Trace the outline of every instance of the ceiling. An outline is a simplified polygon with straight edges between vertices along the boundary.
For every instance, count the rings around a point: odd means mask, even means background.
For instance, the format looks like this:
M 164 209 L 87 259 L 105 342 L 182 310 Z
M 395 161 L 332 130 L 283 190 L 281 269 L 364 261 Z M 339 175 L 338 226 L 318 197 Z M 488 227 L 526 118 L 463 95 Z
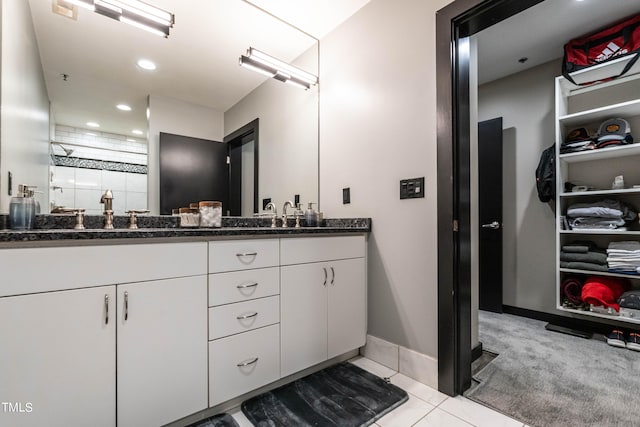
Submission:
M 603 28 L 626 17 L 640 12 L 640 5 L 637 1 L 627 0 L 546 0 L 528 9 L 477 34 L 478 44 L 478 70 L 479 84 L 483 84 L 538 65 L 563 56 L 563 45 L 570 40 Z M 529 58 L 523 65 L 517 61 L 522 57 Z
M 99 131 L 130 135 L 133 129 L 146 130 L 146 107 L 148 94 L 178 99 L 224 112 L 262 83 L 267 77 L 239 67 L 238 59 L 251 45 L 289 63 L 309 49 L 317 46 L 317 39 L 341 23 L 369 0 L 327 0 L 320 2 L 309 0 L 252 1 L 236 0 L 145 0 L 145 2 L 174 13 L 176 22 L 168 38 L 163 38 L 81 8 L 75 20 L 52 13 L 52 0 L 29 0 L 47 89 L 56 123 L 86 128 L 86 122 L 93 121 L 100 124 Z M 155 72 L 144 72 L 134 65 L 139 58 L 151 59 L 159 66 Z M 119 111 L 114 106 L 124 102 L 133 108 L 130 112 Z M 284 84 L 283 90 L 297 89 Z M 309 72 L 318 74 L 317 66 Z

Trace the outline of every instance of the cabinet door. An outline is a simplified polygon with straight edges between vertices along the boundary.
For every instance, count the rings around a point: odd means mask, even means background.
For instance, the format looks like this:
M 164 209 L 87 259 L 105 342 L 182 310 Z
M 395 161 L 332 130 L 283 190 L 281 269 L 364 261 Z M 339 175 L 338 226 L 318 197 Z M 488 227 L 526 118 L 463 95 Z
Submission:
M 326 263 L 312 263 L 281 267 L 281 370 L 282 376 L 286 376 L 321 362 L 327 359 L 327 291 L 328 279 L 325 279 Z
M 328 289 L 328 358 L 334 357 L 363 346 L 366 339 L 366 269 L 365 258 L 357 258 L 347 260 L 333 261 L 327 265 L 330 270 L 330 277 Z
M 206 276 L 190 277 L 121 285 L 117 286 L 118 321 L 117 338 L 117 383 L 118 427 L 132 427 L 159 426 L 206 408 L 207 404 L 207 283 Z
M 0 409 L 0 425 L 13 426 L 115 426 L 116 409 L 115 404 L 115 286 L 104 287 L 0 298 L 0 334 L 2 341 L 0 348 L 0 401 L 4 403 Z M 108 297 L 108 322 L 105 297 Z

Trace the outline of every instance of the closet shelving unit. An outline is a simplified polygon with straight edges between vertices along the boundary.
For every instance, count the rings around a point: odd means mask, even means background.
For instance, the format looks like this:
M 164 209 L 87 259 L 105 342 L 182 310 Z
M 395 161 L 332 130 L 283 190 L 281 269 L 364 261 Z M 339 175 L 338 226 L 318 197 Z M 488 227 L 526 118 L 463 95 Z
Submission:
M 588 316 L 640 324 L 640 319 L 621 316 L 615 311 L 608 313 L 571 309 L 562 307 L 561 284 L 566 275 L 581 276 L 610 276 L 627 278 L 632 284 L 633 288 L 640 289 L 640 275 L 635 275 L 560 268 L 560 252 L 562 245 L 575 241 L 588 240 L 595 242 L 600 247 L 606 249 L 611 241 L 640 240 L 640 224 L 637 219 L 625 230 L 563 230 L 563 219 L 569 205 L 574 203 L 593 202 L 604 199 L 614 199 L 628 204 L 640 212 L 640 188 L 633 188 L 633 185 L 640 185 L 640 72 L 614 80 L 585 86 L 576 86 L 561 76 L 555 79 L 556 167 L 557 186 L 556 197 L 556 298 L 558 310 Z M 568 132 L 580 126 L 595 131 L 604 120 L 620 117 L 628 121 L 636 140 L 635 144 L 564 154 L 559 153 L 560 144 Z M 576 185 L 588 185 L 594 187 L 593 191 L 573 192 L 564 192 L 564 182 L 570 182 Z M 614 178 L 620 175 L 624 176 L 625 188 L 617 190 L 611 189 Z M 597 73 L 606 72 L 604 64 L 593 71 Z

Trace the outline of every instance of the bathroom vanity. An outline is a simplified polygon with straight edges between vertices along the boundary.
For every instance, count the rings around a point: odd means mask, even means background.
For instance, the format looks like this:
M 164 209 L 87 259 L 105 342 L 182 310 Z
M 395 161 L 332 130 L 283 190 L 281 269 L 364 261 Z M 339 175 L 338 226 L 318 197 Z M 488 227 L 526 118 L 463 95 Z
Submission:
M 0 401 L 12 403 L 0 412 L 0 425 L 25 426 L 48 425 L 83 426 L 159 426 L 223 403 L 362 346 L 366 335 L 366 242 L 371 220 L 348 221 L 335 226 L 303 229 L 274 229 L 262 227 L 185 230 L 114 231 L 106 241 L 101 230 L 87 230 L 82 238 L 68 230 L 54 230 L 26 233 L 0 232 L 0 270 L 4 274 L 0 291 L 0 385 Z

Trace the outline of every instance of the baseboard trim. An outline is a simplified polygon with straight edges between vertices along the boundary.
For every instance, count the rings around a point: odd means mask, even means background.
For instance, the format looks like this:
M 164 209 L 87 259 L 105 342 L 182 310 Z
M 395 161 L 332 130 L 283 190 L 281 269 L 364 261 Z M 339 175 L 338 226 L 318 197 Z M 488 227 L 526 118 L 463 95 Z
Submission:
M 503 305 L 504 313 L 510 314 L 542 321 L 567 328 L 583 331 L 597 333 L 606 335 L 610 332 L 612 325 L 605 324 L 585 319 L 581 319 L 571 318 L 554 314 L 521 308 L 507 305 Z
M 481 342 L 479 342 L 476 346 L 472 348 L 471 359 L 472 362 L 476 360 L 483 355 L 483 346 Z

